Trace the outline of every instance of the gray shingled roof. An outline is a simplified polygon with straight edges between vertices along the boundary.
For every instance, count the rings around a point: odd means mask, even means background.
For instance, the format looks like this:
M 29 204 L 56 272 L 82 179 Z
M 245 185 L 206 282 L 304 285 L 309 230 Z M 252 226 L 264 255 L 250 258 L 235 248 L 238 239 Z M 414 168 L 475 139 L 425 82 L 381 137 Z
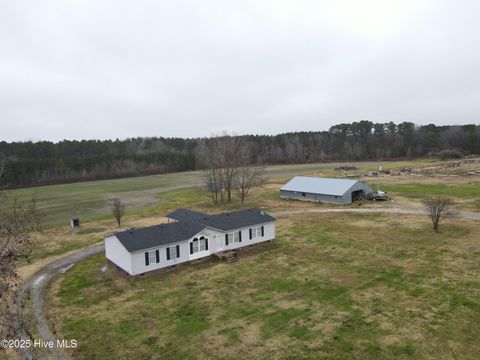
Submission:
M 313 177 L 296 176 L 283 186 L 280 190 L 301 192 L 323 194 L 341 196 L 347 192 L 352 186 L 356 184 L 359 180 Z
M 168 214 L 166 217 L 172 219 L 179 221 L 188 221 L 201 222 L 201 220 L 208 217 L 209 216 L 208 214 L 195 211 L 183 208 L 179 208 Z
M 203 213 L 180 208 L 165 216 L 179 222 L 158 225 L 142 228 L 118 232 L 114 234 L 126 249 L 130 252 L 134 252 L 154 247 L 161 246 L 189 239 L 207 227 L 213 228 L 224 231 L 232 230 L 273 221 L 276 221 L 273 217 L 256 208 L 247 209 L 233 212 L 214 215 L 210 215 Z
M 149 227 L 123 231 L 114 234 L 122 244 L 129 252 L 133 252 L 158 246 L 166 245 L 180 241 L 189 239 L 204 229 L 207 226 L 193 222 L 177 222 L 175 223 L 162 224 Z
M 188 222 L 192 221 L 213 228 L 225 231 L 232 230 L 254 225 L 275 221 L 275 218 L 257 208 L 250 208 L 248 209 L 232 212 L 213 215 L 210 215 L 186 209 L 178 209 L 166 216 L 166 217 L 177 220 L 181 222 Z

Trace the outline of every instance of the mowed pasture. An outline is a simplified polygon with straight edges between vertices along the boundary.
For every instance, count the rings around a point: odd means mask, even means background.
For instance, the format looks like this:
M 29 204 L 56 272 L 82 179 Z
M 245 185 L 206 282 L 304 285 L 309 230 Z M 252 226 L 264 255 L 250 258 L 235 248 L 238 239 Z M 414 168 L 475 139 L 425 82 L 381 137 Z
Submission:
M 45 224 L 50 225 L 68 224 L 69 219 L 74 216 L 80 216 L 82 222 L 105 218 L 109 216 L 111 204 L 114 198 L 120 198 L 127 206 L 127 213 L 133 214 L 162 207 L 167 200 L 164 195 L 176 190 L 193 188 L 202 186 L 201 171 L 195 171 L 119 179 L 74 183 L 12 190 L 8 193 L 21 199 L 28 199 L 35 195 L 37 199 L 37 204 Z M 344 175 L 333 168 L 343 165 L 354 165 L 359 169 L 354 172 L 360 174 L 366 171 L 376 170 L 378 164 L 374 162 L 349 163 L 331 163 L 271 166 L 266 168 L 266 176 L 267 182 L 275 182 L 279 184 L 296 175 L 312 175 L 336 177 Z M 383 162 L 384 169 L 399 169 L 405 167 L 413 167 L 426 166 L 445 163 L 441 161 L 429 160 Z M 366 178 L 366 182 L 375 182 L 373 178 Z M 207 193 L 204 199 L 208 199 Z
M 318 213 L 278 218 L 276 248 L 244 256 L 235 265 L 212 261 L 178 269 L 165 274 L 130 279 L 113 269 L 103 273 L 99 270 L 106 262 L 102 255 L 78 264 L 54 284 L 46 305 L 51 325 L 58 338 L 77 339 L 80 346 L 69 354 L 77 359 L 104 359 L 107 353 L 109 358 L 124 359 L 311 359 L 315 358 L 342 359 L 411 359 L 478 359 L 480 355 L 480 278 L 478 270 L 480 263 L 480 223 L 458 219 L 446 221 L 438 234 L 433 234 L 427 219 L 413 216 L 396 216 L 343 213 Z

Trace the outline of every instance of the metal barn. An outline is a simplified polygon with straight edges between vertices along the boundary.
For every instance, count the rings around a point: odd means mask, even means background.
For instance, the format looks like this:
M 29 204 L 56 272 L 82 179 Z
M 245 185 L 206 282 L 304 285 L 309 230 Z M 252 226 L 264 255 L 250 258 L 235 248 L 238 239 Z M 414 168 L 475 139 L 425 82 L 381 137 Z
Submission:
M 372 188 L 366 184 L 358 180 L 312 177 L 296 176 L 280 189 L 280 198 L 287 199 L 325 203 L 345 205 L 350 204 L 355 201 L 361 200 L 365 198 L 373 192 Z

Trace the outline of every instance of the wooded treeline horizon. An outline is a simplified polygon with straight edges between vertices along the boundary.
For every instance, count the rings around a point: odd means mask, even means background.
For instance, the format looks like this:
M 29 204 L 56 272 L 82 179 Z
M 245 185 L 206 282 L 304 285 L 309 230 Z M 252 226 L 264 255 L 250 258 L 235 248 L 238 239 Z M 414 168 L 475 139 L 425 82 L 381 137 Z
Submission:
M 0 160 L 5 166 L 3 183 L 9 187 L 24 187 L 80 181 L 105 179 L 203 169 L 205 165 L 204 160 L 209 138 L 184 138 L 139 137 L 120 140 L 64 140 L 56 143 L 49 141 L 29 142 L 0 142 Z M 393 123 L 376 123 L 366 120 L 356 122 L 334 125 L 327 131 L 310 131 L 292 132 L 273 135 L 240 135 L 252 148 L 250 162 L 257 165 L 292 164 L 337 161 L 389 160 L 441 155 L 456 156 L 474 154 L 480 154 L 480 125 L 469 124 L 463 125 L 437 126 L 433 124 L 418 126 L 411 122 Z

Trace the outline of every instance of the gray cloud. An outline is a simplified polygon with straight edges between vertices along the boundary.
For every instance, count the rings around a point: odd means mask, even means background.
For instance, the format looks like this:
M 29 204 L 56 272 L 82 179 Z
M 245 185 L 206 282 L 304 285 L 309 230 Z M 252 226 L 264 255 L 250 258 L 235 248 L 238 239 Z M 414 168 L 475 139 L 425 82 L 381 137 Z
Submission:
M 108 138 L 139 136 L 204 136 L 223 129 L 235 130 L 240 133 L 272 133 L 301 130 L 323 130 L 336 123 L 361 120 L 448 124 L 461 123 L 479 123 L 480 97 L 480 24 L 477 20 L 480 4 L 476 1 L 384 0 L 276 1 L 83 1 L 13 1 L 0 3 L 0 140 Z

